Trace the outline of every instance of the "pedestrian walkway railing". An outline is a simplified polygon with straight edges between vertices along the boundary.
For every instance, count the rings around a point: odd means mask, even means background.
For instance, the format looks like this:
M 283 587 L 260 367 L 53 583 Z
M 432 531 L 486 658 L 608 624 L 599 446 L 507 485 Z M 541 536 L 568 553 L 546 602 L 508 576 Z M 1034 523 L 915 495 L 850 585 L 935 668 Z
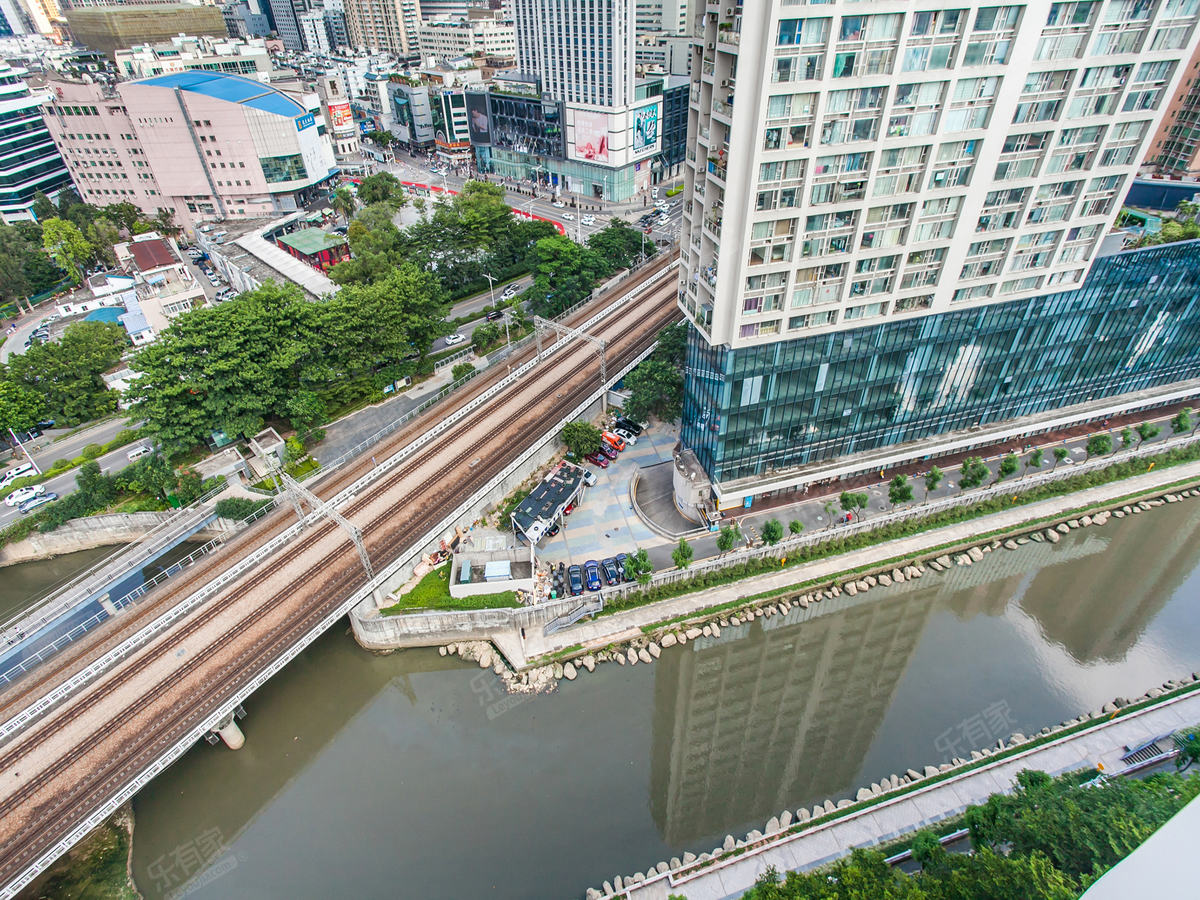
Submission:
M 586 616 L 596 614 L 603 610 L 604 606 L 603 597 L 594 597 L 586 600 L 578 607 L 546 623 L 543 627 L 543 635 L 548 636 L 574 624 Z
M 18 630 L 27 634 L 33 633 L 60 616 L 83 599 L 78 591 L 88 580 L 100 577 L 105 573 L 121 573 L 134 569 L 138 563 L 149 559 L 178 541 L 179 533 L 195 526 L 199 520 L 212 514 L 202 505 L 225 489 L 226 485 L 222 483 L 153 528 L 140 539 L 116 555 L 102 560 L 70 580 L 38 602 L 5 621 L 0 627 L 0 633 L 10 639 Z
M 473 356 L 475 352 L 473 347 L 468 347 L 456 353 L 438 360 L 435 363 L 435 371 L 439 370 L 469 356 Z
M 1200 436 L 1191 434 L 1177 436 L 1152 445 L 1144 445 L 1011 481 L 1002 481 L 980 489 L 975 489 L 902 509 L 895 509 L 860 521 L 829 526 L 821 530 L 784 539 L 777 544 L 738 549 L 714 558 L 695 563 L 684 569 L 674 568 L 653 574 L 645 588 L 633 583 L 605 588 L 602 593 L 606 597 L 626 597 L 632 592 L 694 579 L 709 573 L 724 570 L 751 559 L 784 558 L 793 555 L 798 549 L 818 546 L 827 542 L 869 532 L 884 526 L 920 519 L 937 513 L 986 501 L 998 497 L 1017 495 L 1038 487 L 1069 479 L 1077 475 L 1101 470 L 1118 463 L 1138 458 L 1150 457 L 1200 441 Z

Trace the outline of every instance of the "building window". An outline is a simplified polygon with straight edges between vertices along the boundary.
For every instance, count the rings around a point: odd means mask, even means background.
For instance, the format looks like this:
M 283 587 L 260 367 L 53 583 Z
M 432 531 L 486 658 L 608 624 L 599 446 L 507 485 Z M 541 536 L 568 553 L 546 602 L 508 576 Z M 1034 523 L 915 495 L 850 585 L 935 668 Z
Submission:
M 276 183 L 300 180 L 307 178 L 307 171 L 301 155 L 296 154 L 285 156 L 260 158 L 259 162 L 262 167 L 265 179 L 269 183 Z

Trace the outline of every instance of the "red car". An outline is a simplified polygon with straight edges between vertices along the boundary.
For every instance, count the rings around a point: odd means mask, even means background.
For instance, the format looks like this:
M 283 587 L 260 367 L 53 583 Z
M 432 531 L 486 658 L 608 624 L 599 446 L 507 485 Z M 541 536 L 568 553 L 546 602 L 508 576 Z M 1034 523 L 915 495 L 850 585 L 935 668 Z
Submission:
M 591 463 L 605 470 L 609 465 L 609 460 L 604 456 L 599 453 L 593 452 L 585 456 L 585 459 Z

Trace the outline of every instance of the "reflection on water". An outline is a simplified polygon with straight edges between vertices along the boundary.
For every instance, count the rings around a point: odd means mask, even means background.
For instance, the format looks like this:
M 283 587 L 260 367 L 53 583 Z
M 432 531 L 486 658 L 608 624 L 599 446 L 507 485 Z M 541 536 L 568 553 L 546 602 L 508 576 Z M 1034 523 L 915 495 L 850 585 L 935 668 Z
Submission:
M 28 608 L 54 586 L 69 580 L 120 548 L 108 546 L 63 555 L 49 559 L 20 563 L 0 568 L 0 621 L 5 621 Z
M 1175 504 L 1138 517 L 1072 533 L 1059 542 L 990 554 L 982 563 L 853 598 L 843 597 L 666 651 L 655 666 L 605 666 L 552 694 L 507 708 L 496 705 L 487 673 L 427 650 L 371 657 L 335 628 L 247 702 L 247 745 L 238 752 L 199 744 L 138 796 L 134 875 L 149 899 L 191 889 L 202 898 L 349 896 L 366 898 L 575 896 L 617 874 L 631 874 L 682 851 L 712 849 L 727 833 L 741 834 L 781 811 L 846 796 L 869 782 L 981 747 L 1016 730 L 1032 731 L 1200 667 L 1199 504 Z

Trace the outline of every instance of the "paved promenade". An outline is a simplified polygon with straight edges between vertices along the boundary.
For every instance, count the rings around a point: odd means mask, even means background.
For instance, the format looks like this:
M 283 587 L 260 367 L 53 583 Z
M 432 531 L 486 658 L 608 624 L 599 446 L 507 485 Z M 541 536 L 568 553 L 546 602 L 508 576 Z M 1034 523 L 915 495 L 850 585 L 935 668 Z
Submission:
M 1103 765 L 1105 772 L 1118 773 L 1123 768 L 1120 758 L 1126 748 L 1200 722 L 1200 692 L 1193 692 L 1147 710 L 1118 718 L 1076 735 L 1066 737 L 898 797 L 840 819 L 779 840 L 727 860 L 673 874 L 662 874 L 617 895 L 632 900 L 664 900 L 673 893 L 691 900 L 732 900 L 741 896 L 769 865 L 780 871 L 813 869 L 848 854 L 854 848 L 874 846 L 964 811 L 968 806 L 983 803 L 990 794 L 1011 790 L 1021 770 L 1036 769 L 1054 775 L 1086 766 Z
M 1121 497 L 1139 493 L 1151 493 L 1170 484 L 1200 477 L 1200 462 L 1193 462 L 1004 511 L 969 521 L 929 531 L 784 570 L 778 574 L 757 576 L 719 587 L 600 618 L 544 637 L 539 633 L 527 633 L 523 646 L 525 659 L 530 660 L 579 644 L 586 648 L 596 649 L 642 635 L 641 627 L 683 616 L 775 589 L 809 581 L 829 579 L 849 570 L 879 565 L 889 560 L 925 555 L 934 547 L 974 541 L 977 535 L 1017 527 L 1032 520 L 1062 517 L 1075 510 L 1103 505 Z

